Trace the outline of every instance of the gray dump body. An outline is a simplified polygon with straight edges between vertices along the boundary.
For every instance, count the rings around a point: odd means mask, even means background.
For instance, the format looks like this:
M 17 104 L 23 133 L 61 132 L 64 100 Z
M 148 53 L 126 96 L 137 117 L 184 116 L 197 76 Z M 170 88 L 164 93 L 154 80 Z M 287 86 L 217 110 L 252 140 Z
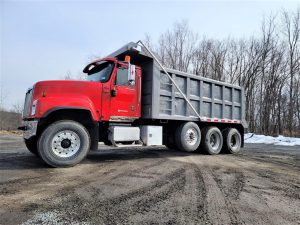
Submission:
M 189 105 L 182 95 L 177 89 L 170 79 L 162 70 L 147 51 L 143 48 L 138 51 L 131 49 L 136 47 L 136 43 L 129 43 L 109 56 L 124 60 L 125 55 L 130 55 L 132 64 L 142 66 L 142 118 L 147 119 L 174 120 L 197 121 L 236 122 L 248 126 L 245 120 L 244 93 L 243 88 L 226 83 L 170 69 L 166 69 L 186 97 L 200 116 L 200 119 Z

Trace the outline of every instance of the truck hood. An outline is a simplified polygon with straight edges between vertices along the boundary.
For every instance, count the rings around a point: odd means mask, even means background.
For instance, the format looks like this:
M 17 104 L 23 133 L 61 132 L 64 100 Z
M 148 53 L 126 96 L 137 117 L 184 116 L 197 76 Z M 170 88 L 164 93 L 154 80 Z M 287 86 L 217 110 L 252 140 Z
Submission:
M 32 115 L 31 109 L 29 115 L 32 117 L 39 118 L 45 116 L 49 110 L 52 110 L 56 108 L 77 108 L 86 109 L 90 111 L 97 119 L 100 113 L 102 86 L 100 82 L 83 81 L 73 80 L 50 80 L 48 81 L 41 81 L 36 83 L 33 88 L 33 93 L 32 97 L 31 106 L 35 103 L 35 115 Z
M 60 94 L 66 95 L 70 94 L 74 95 L 79 94 L 86 94 L 90 91 L 87 89 L 92 88 L 92 89 L 96 88 L 97 89 L 102 87 L 102 84 L 99 82 L 86 81 L 72 80 L 49 80 L 45 81 L 41 81 L 37 82 L 34 86 L 35 93 L 40 93 L 40 91 L 47 91 L 49 92 L 45 95 L 52 96 L 57 94 L 62 95 Z

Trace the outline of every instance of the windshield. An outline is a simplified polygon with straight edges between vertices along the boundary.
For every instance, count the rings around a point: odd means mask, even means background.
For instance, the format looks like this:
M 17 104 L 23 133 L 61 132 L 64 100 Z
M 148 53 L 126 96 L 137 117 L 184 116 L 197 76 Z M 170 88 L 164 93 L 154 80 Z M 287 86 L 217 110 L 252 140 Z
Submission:
M 88 74 L 87 79 L 89 81 L 103 82 L 107 82 L 109 79 L 111 74 L 114 67 L 114 63 L 113 62 L 109 62 L 105 61 L 103 62 L 100 63 L 102 64 L 95 65 L 95 67 L 90 70 Z

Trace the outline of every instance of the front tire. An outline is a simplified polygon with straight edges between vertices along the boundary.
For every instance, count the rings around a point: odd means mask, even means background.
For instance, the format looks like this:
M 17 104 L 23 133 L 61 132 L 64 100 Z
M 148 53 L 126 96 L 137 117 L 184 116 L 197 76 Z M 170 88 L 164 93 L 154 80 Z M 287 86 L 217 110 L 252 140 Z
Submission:
M 38 157 L 39 157 L 37 147 L 37 139 L 36 137 L 32 137 L 29 139 L 24 139 L 25 144 L 28 150 L 33 154 Z
M 183 151 L 189 152 L 193 152 L 197 151 L 201 141 L 201 132 L 197 124 L 193 122 L 186 122 L 188 123 L 184 123 L 177 128 L 175 135 L 175 142 L 178 148 Z
M 208 154 L 213 155 L 220 153 L 223 144 L 223 140 L 221 131 L 216 127 L 210 126 L 211 127 L 207 127 L 202 130 L 202 136 L 201 149 L 204 149 Z
M 38 152 L 42 159 L 49 165 L 55 167 L 68 167 L 73 166 L 77 164 L 84 159 L 88 152 L 89 151 L 91 142 L 89 133 L 84 126 L 77 122 L 73 121 L 58 121 L 52 124 L 44 130 L 40 137 L 38 141 Z

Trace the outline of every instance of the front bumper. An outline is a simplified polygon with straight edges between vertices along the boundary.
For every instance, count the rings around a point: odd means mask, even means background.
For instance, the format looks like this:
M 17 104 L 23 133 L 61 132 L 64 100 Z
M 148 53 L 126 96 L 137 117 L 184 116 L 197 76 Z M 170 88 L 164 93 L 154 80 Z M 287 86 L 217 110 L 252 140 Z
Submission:
M 24 121 L 24 126 L 20 127 L 19 129 L 24 131 L 23 133 L 23 137 L 26 139 L 32 138 L 31 137 L 36 135 L 36 134 L 38 123 L 40 121 L 36 120 L 32 120 L 30 121 Z

